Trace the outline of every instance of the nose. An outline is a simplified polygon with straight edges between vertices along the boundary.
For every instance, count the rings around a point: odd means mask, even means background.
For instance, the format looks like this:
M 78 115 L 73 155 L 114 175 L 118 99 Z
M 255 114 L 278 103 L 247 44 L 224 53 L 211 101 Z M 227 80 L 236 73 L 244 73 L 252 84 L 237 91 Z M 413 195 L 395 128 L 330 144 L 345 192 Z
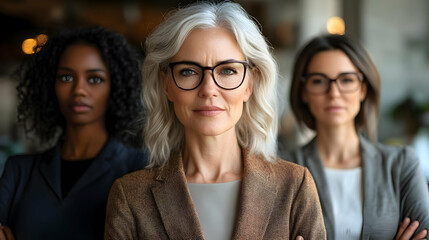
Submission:
M 87 91 L 86 86 L 87 84 L 84 78 L 79 77 L 74 83 L 73 90 L 73 94 L 77 96 L 85 96 L 87 95 Z
M 215 82 L 213 78 L 212 74 L 210 70 L 206 70 L 204 73 L 204 76 L 200 86 L 199 87 L 199 93 L 198 93 L 200 97 L 210 97 L 217 96 L 218 92 L 218 87 Z
M 340 96 L 341 94 L 337 81 L 331 81 L 329 84 L 328 92 L 327 93 L 331 96 Z

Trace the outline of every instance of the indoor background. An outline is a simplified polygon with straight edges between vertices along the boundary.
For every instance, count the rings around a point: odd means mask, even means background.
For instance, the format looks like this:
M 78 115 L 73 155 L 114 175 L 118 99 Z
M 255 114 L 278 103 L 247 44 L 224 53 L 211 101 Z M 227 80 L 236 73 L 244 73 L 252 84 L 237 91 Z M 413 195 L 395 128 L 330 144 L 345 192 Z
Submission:
M 313 137 L 312 133 L 297 126 L 291 113 L 288 101 L 288 95 L 293 59 L 299 48 L 314 36 L 331 31 L 335 32 L 342 31 L 359 41 L 367 48 L 378 67 L 382 80 L 381 103 L 378 128 L 379 141 L 389 144 L 402 145 L 412 145 L 416 150 L 427 178 L 429 179 L 429 2 L 425 0 L 406 1 L 402 0 L 243 0 L 237 1 L 258 21 L 264 34 L 273 47 L 273 52 L 278 62 L 281 76 L 279 84 L 280 118 L 279 140 L 284 148 L 291 148 L 304 143 Z M 30 56 L 24 53 L 22 47 L 25 39 L 36 39 L 42 43 L 44 34 L 48 35 L 63 27 L 78 26 L 101 25 L 122 33 L 135 48 L 143 53 L 141 46 L 145 38 L 170 10 L 194 2 L 186 0 L 21 0 L 0 0 L 0 21 L 1 27 L 0 50 L 0 170 L 8 155 L 24 152 L 37 151 L 34 143 L 26 138 L 21 126 L 17 125 L 16 116 L 17 99 L 16 94 L 16 81 L 10 76 L 21 62 Z

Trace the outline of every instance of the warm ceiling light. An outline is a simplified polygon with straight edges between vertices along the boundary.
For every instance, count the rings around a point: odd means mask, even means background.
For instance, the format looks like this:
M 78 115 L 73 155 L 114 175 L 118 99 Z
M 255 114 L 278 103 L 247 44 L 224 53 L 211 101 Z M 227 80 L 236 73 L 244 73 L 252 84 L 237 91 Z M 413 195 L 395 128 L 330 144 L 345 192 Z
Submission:
M 44 34 L 40 34 L 36 36 L 36 38 L 38 46 L 39 47 L 43 46 L 48 40 L 48 36 Z
M 339 17 L 331 17 L 327 22 L 327 31 L 331 34 L 337 34 L 344 35 L 345 33 L 345 24 L 343 19 Z
M 31 38 L 23 41 L 22 46 L 22 51 L 26 54 L 34 54 L 35 51 L 34 51 L 37 46 L 37 40 L 32 38 Z

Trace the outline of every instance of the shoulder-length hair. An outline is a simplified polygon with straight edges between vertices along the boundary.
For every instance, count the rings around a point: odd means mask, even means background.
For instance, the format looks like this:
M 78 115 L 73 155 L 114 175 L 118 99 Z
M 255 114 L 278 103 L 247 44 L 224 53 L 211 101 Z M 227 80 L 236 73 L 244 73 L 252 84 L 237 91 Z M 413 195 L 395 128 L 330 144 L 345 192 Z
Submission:
M 296 58 L 293 70 L 292 81 L 290 91 L 290 102 L 292 110 L 298 123 L 306 126 L 313 130 L 316 130 L 316 121 L 307 104 L 303 101 L 302 96 L 304 89 L 304 83 L 302 79 L 307 72 L 308 66 L 315 54 L 323 51 L 336 50 L 340 50 L 346 54 L 352 62 L 364 76 L 364 82 L 367 86 L 367 93 L 365 98 L 361 103 L 361 108 L 355 119 L 355 127 L 358 132 L 365 131 L 372 141 L 377 141 L 377 123 L 379 107 L 380 87 L 381 83 L 378 71 L 370 55 L 363 46 L 344 35 L 333 35 L 332 34 L 319 36 L 314 38 L 301 49 Z
M 168 101 L 164 92 L 159 72 L 167 72 L 169 60 L 176 54 L 190 32 L 195 29 L 223 28 L 233 33 L 250 66 L 255 69 L 254 74 L 254 82 L 253 93 L 249 101 L 244 104 L 243 114 L 236 126 L 238 141 L 241 146 L 249 149 L 251 153 L 257 154 L 268 160 L 272 160 L 276 152 L 277 120 L 276 114 L 277 106 L 277 98 L 275 88 L 278 76 L 276 63 L 271 54 L 271 49 L 258 26 L 239 4 L 231 2 L 212 3 L 206 2 L 199 2 L 177 10 L 168 16 L 165 21 L 158 26 L 145 42 L 145 51 L 146 55 L 143 66 L 143 78 L 145 82 L 143 93 L 147 112 L 144 131 L 145 143 L 150 153 L 150 167 L 164 165 L 168 160 L 171 152 L 180 151 L 184 140 L 184 127 L 176 118 L 172 103 Z

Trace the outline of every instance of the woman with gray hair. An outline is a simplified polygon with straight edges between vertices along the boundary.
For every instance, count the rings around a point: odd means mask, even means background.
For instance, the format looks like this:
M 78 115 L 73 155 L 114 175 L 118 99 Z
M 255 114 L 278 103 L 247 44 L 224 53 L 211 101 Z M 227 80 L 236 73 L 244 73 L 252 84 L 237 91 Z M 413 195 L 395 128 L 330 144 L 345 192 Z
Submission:
M 276 98 L 277 67 L 267 43 L 257 26 L 239 4 L 230 2 L 215 3 L 197 3 L 175 11 L 146 40 L 146 56 L 143 68 L 145 83 L 144 98 L 147 109 L 145 121 L 145 143 L 150 152 L 150 164 L 147 169 L 124 176 L 115 182 L 109 195 L 105 233 L 105 239 L 295 239 L 299 235 L 307 239 L 326 239 L 322 213 L 314 182 L 308 170 L 295 164 L 275 158 L 277 129 Z

